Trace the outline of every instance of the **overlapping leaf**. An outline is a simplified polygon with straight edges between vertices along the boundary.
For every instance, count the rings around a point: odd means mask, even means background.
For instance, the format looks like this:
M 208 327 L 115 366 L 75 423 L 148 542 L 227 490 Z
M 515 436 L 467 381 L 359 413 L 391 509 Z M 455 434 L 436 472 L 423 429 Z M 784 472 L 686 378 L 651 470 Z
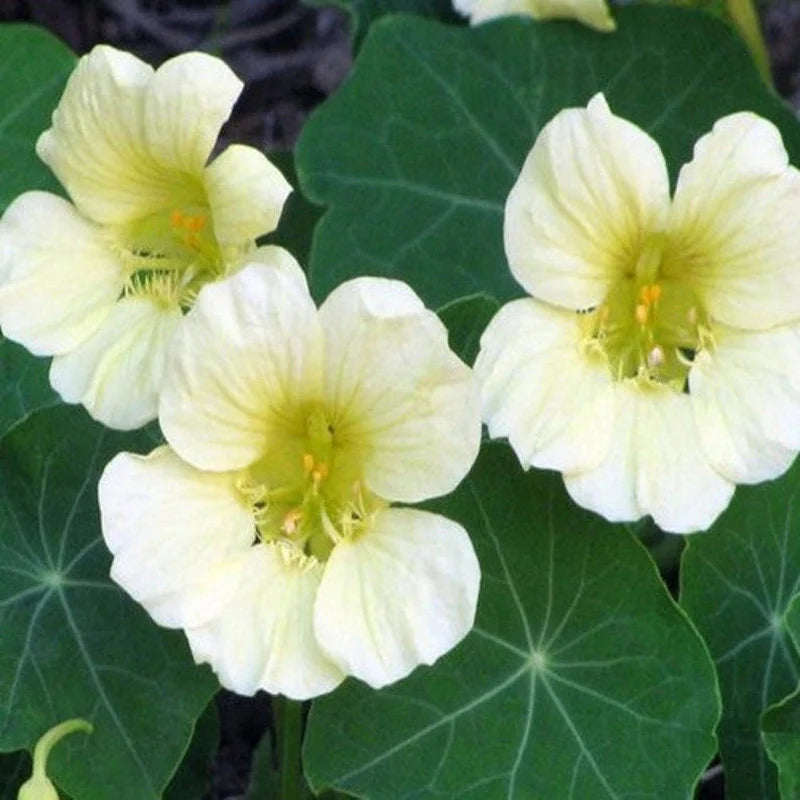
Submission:
M 51 114 L 57 103 L 68 75 L 74 66 L 76 58 L 65 45 L 43 29 L 21 24 L 0 25 L 0 74 L 3 89 L 0 95 L 0 212 L 21 192 L 34 189 L 58 189 L 57 181 L 35 154 L 35 143 L 40 133 L 49 127 Z
M 495 299 L 487 295 L 479 294 L 453 301 L 439 309 L 438 313 L 443 322 L 448 329 L 450 346 L 465 363 L 472 365 L 479 351 L 480 337 L 491 319 L 500 307 Z
M 691 537 L 681 564 L 681 601 L 707 642 L 718 671 L 723 700 L 723 714 L 719 734 L 726 779 L 726 798 L 733 800 L 767 800 L 779 797 L 775 770 L 761 744 L 759 723 L 762 711 L 797 688 L 800 675 L 800 657 L 785 628 L 784 617 L 792 597 L 800 591 L 800 520 L 798 516 L 800 464 L 796 464 L 783 478 L 757 487 L 739 487 L 729 508 L 708 533 Z
M 68 737 L 52 754 L 48 771 L 74 800 L 146 800 L 159 798 L 190 739 L 196 717 L 201 713 L 216 685 L 208 671 L 194 667 L 181 634 L 160 629 L 108 577 L 110 557 L 100 536 L 95 484 L 104 465 L 119 449 L 148 450 L 154 442 L 146 432 L 127 436 L 108 432 L 90 421 L 82 409 L 63 407 L 36 413 L 0 442 L 0 750 L 30 749 L 45 730 L 69 717 L 82 717 L 94 723 L 93 735 Z
M 614 111 L 644 127 L 661 145 L 673 176 L 691 154 L 694 141 L 724 114 L 749 107 L 780 125 L 795 163 L 800 161 L 800 129 L 790 112 L 765 88 L 741 42 L 727 26 L 703 14 L 675 8 L 618 8 L 619 31 L 611 37 L 572 23 L 539 23 L 521 18 L 501 20 L 474 28 L 453 27 L 418 18 L 393 17 L 380 20 L 371 29 L 349 81 L 309 119 L 297 148 L 297 167 L 302 186 L 311 199 L 330 206 L 315 232 L 310 265 L 312 288 L 320 299 L 342 280 L 363 273 L 405 278 L 434 307 L 460 296 L 485 291 L 503 301 L 521 292 L 508 271 L 501 243 L 504 201 L 539 130 L 562 107 L 584 105 L 595 92 L 604 91 Z
M 765 746 L 770 757 L 778 766 L 780 794 L 783 800 L 789 800 L 800 797 L 800 686 L 794 692 L 782 701 L 766 711 L 762 719 L 762 734 Z M 791 636 L 800 656 L 800 595 L 796 595 L 784 616 L 785 625 Z
M 472 473 L 459 490 L 434 508 L 463 523 L 472 535 L 483 571 L 477 624 L 465 641 L 432 668 L 421 668 L 404 681 L 376 693 L 354 681 L 313 705 L 306 742 L 306 769 L 315 788 L 333 786 L 372 800 L 443 798 L 474 800 L 549 798 L 584 800 L 631 797 L 685 800 L 715 748 L 713 731 L 719 712 L 715 677 L 704 646 L 668 595 L 645 551 L 622 526 L 613 526 L 573 505 L 556 475 L 539 471 L 523 474 L 507 446 L 487 445 Z

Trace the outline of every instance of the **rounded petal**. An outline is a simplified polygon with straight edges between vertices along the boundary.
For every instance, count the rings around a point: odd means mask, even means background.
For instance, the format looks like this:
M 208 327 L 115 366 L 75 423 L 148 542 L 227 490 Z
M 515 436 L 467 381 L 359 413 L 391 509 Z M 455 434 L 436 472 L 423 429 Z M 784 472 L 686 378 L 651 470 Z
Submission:
M 254 539 L 255 529 L 252 513 L 235 490 L 235 475 L 198 472 L 184 463 L 167 447 L 160 447 L 145 456 L 122 452 L 107 465 L 99 481 L 98 488 L 103 538 L 114 556 L 110 576 L 148 611 L 156 622 L 167 627 L 195 626 L 216 618 L 227 599 L 239 586 L 243 569 L 241 555 L 249 553 Z
M 149 154 L 155 162 L 167 168 L 182 171 L 190 175 L 199 176 L 210 155 L 222 126 L 229 116 L 243 84 L 221 59 L 202 52 L 182 53 L 166 61 L 157 69 L 147 88 L 144 100 L 144 136 Z
M 215 236 L 220 245 L 240 245 L 272 231 L 277 227 L 284 204 L 292 188 L 277 168 L 260 152 L 254 148 L 241 145 L 231 145 L 222 152 L 205 171 L 206 190 L 214 224 Z
M 252 263 L 227 280 L 204 286 L 192 311 L 186 316 L 175 338 L 159 408 L 160 423 L 167 439 L 181 457 L 200 469 L 220 470 L 241 469 L 270 453 L 281 452 L 305 433 L 305 409 L 321 399 L 322 339 L 315 306 L 309 295 L 301 269 L 283 250 L 273 266 Z
M 666 165 L 657 144 L 637 126 L 612 114 L 602 94 L 594 95 L 586 109 L 574 108 L 561 111 L 542 129 L 506 202 L 504 228 L 505 251 L 514 277 L 532 296 L 574 310 L 598 306 L 619 277 L 633 270 L 649 236 L 663 231 L 669 207 L 669 186 Z
M 294 699 L 303 700 L 331 691 L 345 676 L 321 651 L 314 637 L 312 624 L 314 603 L 323 567 L 314 560 L 288 557 L 281 546 L 259 544 L 249 551 L 236 591 L 219 617 L 204 625 L 185 630 L 197 663 L 208 662 L 219 678 L 222 685 L 240 694 L 250 695 L 261 689 L 273 694 L 282 694 Z
M 457 523 L 432 513 L 408 509 L 390 509 L 377 514 L 372 527 L 358 539 L 343 541 L 336 545 L 327 564 L 317 596 L 314 612 L 314 630 L 321 647 L 343 670 L 377 688 L 403 678 L 419 664 L 431 664 L 458 643 L 470 630 L 474 622 L 480 578 L 479 565 L 467 533 Z
M 185 178 L 166 172 L 155 163 L 147 151 L 143 136 L 144 97 L 153 73 L 152 68 L 132 55 L 106 45 L 98 45 L 79 61 L 69 80 L 52 120 L 52 127 L 42 134 L 37 143 L 37 154 L 50 167 L 67 190 L 79 210 L 91 220 L 104 224 L 123 224 L 140 218 L 162 208 L 202 201 L 201 197 L 183 197 Z
M 345 450 L 359 455 L 367 488 L 388 500 L 414 502 L 450 492 L 465 476 L 477 455 L 480 437 L 480 421 L 477 388 L 470 369 L 449 349 L 446 329 L 436 315 L 426 309 L 412 289 L 402 282 L 377 278 L 360 278 L 346 282 L 334 290 L 319 309 L 325 336 L 326 405 L 331 411 L 335 442 Z
M 612 445 L 605 460 L 596 469 L 563 475 L 567 489 L 577 504 L 595 511 L 611 521 L 630 521 L 649 513 L 663 531 L 685 533 L 706 529 L 725 508 L 732 497 L 734 486 L 710 466 L 702 450 L 692 414 L 690 398 L 667 387 L 630 380 L 615 384 L 615 419 Z
M 713 317 L 730 326 L 752 329 L 763 329 L 800 318 L 800 270 L 796 269 L 800 242 L 800 172 L 789 164 L 779 131 L 771 123 L 751 113 L 738 113 L 720 119 L 695 145 L 694 158 L 680 172 L 673 204 L 663 268 L 665 275 L 690 281 Z
M 91 416 L 109 427 L 124 430 L 137 428 L 157 417 L 158 399 L 165 373 L 167 355 L 176 331 L 183 318 L 179 307 L 165 307 L 145 297 L 130 296 L 119 301 L 95 333 L 81 345 L 69 353 L 55 357 L 51 365 L 50 380 L 53 387 L 67 403 L 83 403 Z
M 13 201 L 0 221 L 0 325 L 5 336 L 22 344 L 38 356 L 69 352 L 94 332 L 107 316 L 122 291 L 126 278 L 125 272 L 96 226 L 82 218 L 68 202 L 54 195 L 43 192 L 27 192 Z
M 689 377 L 690 395 L 701 443 L 707 459 L 726 478 L 737 483 L 753 483 L 777 477 L 789 467 L 800 447 L 800 375 L 788 365 L 800 363 L 800 326 L 793 325 L 762 332 L 749 332 L 715 326 L 713 350 L 700 351 L 695 358 Z
M 537 19 L 575 19 L 599 31 L 613 31 L 617 27 L 604 0 L 454 0 L 454 7 L 462 14 L 470 17 L 471 24 L 478 24 L 487 20 L 512 14 L 527 15 Z
M 605 357 L 589 354 L 581 350 L 579 319 L 575 312 L 561 310 L 528 298 L 509 303 L 496 314 L 481 338 L 481 349 L 475 364 L 475 373 L 481 388 L 483 417 L 493 438 L 506 437 L 523 465 L 569 472 L 586 470 L 597 466 L 605 456 L 611 444 L 614 409 L 612 377 Z

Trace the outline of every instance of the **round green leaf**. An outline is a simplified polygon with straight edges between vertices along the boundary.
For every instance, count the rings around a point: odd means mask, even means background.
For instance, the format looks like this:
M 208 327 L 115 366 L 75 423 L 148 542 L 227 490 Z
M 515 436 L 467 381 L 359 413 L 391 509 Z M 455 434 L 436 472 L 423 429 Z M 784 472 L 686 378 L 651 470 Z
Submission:
M 146 432 L 124 435 L 112 433 L 91 422 L 81 409 L 64 407 L 35 414 L 0 442 L 0 750 L 31 749 L 39 737 L 52 726 L 68 718 L 82 717 L 95 725 L 92 736 L 69 737 L 51 754 L 47 773 L 75 800 L 157 800 L 178 764 L 191 737 L 194 724 L 217 685 L 208 670 L 195 668 L 181 633 L 161 629 L 108 578 L 110 559 L 100 533 L 96 494 L 96 481 L 105 464 L 119 449 L 148 450 L 155 444 Z
M 800 674 L 800 658 L 783 621 L 791 598 L 800 591 L 800 521 L 797 517 L 797 498 L 800 463 L 796 464 L 782 479 L 752 487 L 739 487 L 729 508 L 707 532 L 690 538 L 681 563 L 681 602 L 708 644 L 718 672 L 723 701 L 723 715 L 719 731 L 721 752 L 725 770 L 726 800 L 767 800 L 778 797 L 776 772 L 761 744 L 759 723 L 762 712 L 797 687 Z
M 484 294 L 479 294 L 459 299 L 447 304 L 438 310 L 438 315 L 448 330 L 450 348 L 466 363 L 472 365 L 479 351 L 480 337 L 488 324 L 499 308 L 498 302 L 493 298 Z
M 387 17 L 374 24 L 348 81 L 310 117 L 297 146 L 297 170 L 304 190 L 311 199 L 330 207 L 315 231 L 310 268 L 312 289 L 319 300 L 341 281 L 363 273 L 402 278 L 413 285 L 430 306 L 437 307 L 455 298 L 484 291 L 503 301 L 522 293 L 508 270 L 502 243 L 503 209 L 507 195 L 541 127 L 563 107 L 584 105 L 595 92 L 604 91 L 613 110 L 647 130 L 661 145 L 672 175 L 691 156 L 693 144 L 721 115 L 750 108 L 780 125 L 795 163 L 800 159 L 800 129 L 791 113 L 765 88 L 739 38 L 725 25 L 701 13 L 677 8 L 636 7 L 616 9 L 619 31 L 609 36 L 572 23 L 541 23 L 521 18 L 500 20 L 473 28 L 458 28 L 419 18 Z
M 420 668 L 404 681 L 378 692 L 352 681 L 333 694 L 313 703 L 304 753 L 307 773 L 314 788 L 335 787 L 372 800 L 443 798 L 478 800 L 548 798 L 643 798 L 685 800 L 716 748 L 713 732 L 720 711 L 715 676 L 704 645 L 666 591 L 643 547 L 624 529 L 574 506 L 557 475 L 540 471 L 524 474 L 506 445 L 486 445 L 472 474 L 452 496 L 434 504 L 433 509 L 461 522 L 472 535 L 483 573 L 476 627 L 460 645 L 431 668 Z
M 50 117 L 60 97 L 66 80 L 76 61 L 74 54 L 60 41 L 42 29 L 22 24 L 0 25 L 0 74 L 3 88 L 0 94 L 0 213 L 4 210 L 13 198 L 24 191 L 36 189 L 58 190 L 58 183 L 46 167 L 35 154 L 35 144 L 38 137 L 50 124 Z

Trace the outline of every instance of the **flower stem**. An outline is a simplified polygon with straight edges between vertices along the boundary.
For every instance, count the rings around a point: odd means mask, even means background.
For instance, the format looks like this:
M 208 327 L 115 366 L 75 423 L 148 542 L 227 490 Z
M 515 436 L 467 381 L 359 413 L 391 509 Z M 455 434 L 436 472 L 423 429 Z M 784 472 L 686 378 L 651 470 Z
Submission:
M 276 720 L 279 750 L 280 782 L 280 800 L 301 800 L 305 797 L 301 765 L 302 723 L 302 702 L 296 701 L 283 697 L 273 699 L 276 705 Z
M 758 70 L 770 86 L 772 82 L 768 53 L 761 29 L 759 19 L 752 0 L 725 0 L 725 7 L 730 18 L 742 37 L 751 53 Z

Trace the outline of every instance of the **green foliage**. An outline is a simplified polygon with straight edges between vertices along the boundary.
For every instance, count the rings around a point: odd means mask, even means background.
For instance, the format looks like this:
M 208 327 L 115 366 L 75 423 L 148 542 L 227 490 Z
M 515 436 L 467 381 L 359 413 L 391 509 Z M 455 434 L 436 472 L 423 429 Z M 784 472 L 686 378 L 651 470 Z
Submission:
M 95 485 L 106 462 L 119 450 L 148 450 L 153 442 L 149 432 L 125 435 L 112 433 L 91 422 L 81 409 L 63 407 L 34 414 L 0 442 L 0 733 L 0 750 L 30 749 L 45 730 L 69 717 L 83 717 L 94 724 L 93 736 L 68 738 L 53 752 L 48 769 L 54 781 L 79 800 L 146 800 L 158 798 L 184 753 L 195 723 L 216 685 L 208 670 L 194 667 L 182 635 L 159 628 L 108 578 L 110 558 L 100 535 Z
M 722 115 L 748 107 L 779 124 L 794 162 L 800 161 L 800 130 L 790 112 L 765 88 L 739 38 L 727 26 L 701 13 L 675 8 L 641 7 L 616 9 L 619 32 L 606 36 L 572 23 L 539 23 L 518 17 L 471 28 L 457 28 L 418 18 L 391 17 L 374 24 L 348 82 L 309 119 L 295 153 L 301 185 L 311 199 L 329 207 L 315 232 L 310 265 L 312 289 L 320 299 L 342 280 L 364 273 L 407 279 L 431 307 L 477 292 L 488 292 L 503 302 L 522 293 L 508 270 L 502 244 L 503 207 L 508 193 L 541 127 L 565 106 L 584 105 L 595 92 L 604 91 L 614 112 L 639 124 L 659 141 L 673 177 L 691 154 L 694 142 Z
M 211 701 L 197 721 L 189 747 L 177 771 L 170 782 L 164 795 L 164 800 L 186 800 L 203 797 L 204 792 L 208 785 L 209 767 L 219 745 L 220 731 L 219 718 L 215 701 Z
M 58 191 L 58 183 L 35 153 L 35 143 L 40 133 L 49 127 L 51 114 L 61 94 L 65 82 L 75 63 L 75 57 L 65 45 L 42 29 L 27 25 L 0 25 L 0 73 L 3 79 L 0 101 L 0 213 L 14 197 L 26 190 L 43 189 Z
M 30 776 L 32 761 L 30 755 L 26 752 L 16 752 L 18 753 L 4 754 L 0 755 L 0 800 L 16 800 L 19 787 Z
M 797 800 L 800 796 L 800 687 L 779 703 L 769 708 L 762 717 L 762 736 L 768 754 L 778 767 L 780 795 L 783 800 Z M 796 595 L 784 616 L 784 623 L 792 638 L 800 655 L 800 595 Z
M 439 309 L 438 313 L 448 330 L 450 347 L 466 363 L 472 366 L 479 350 L 480 337 L 491 319 L 499 308 L 499 303 L 492 297 L 482 294 L 478 294 L 451 302 Z
M 759 722 L 763 710 L 797 688 L 800 671 L 800 655 L 789 637 L 783 619 L 792 598 L 800 589 L 800 520 L 797 516 L 799 462 L 782 479 L 754 487 L 739 487 L 729 508 L 708 532 L 690 538 L 681 564 L 681 603 L 705 638 L 716 665 L 723 701 L 723 715 L 719 731 L 721 752 L 725 769 L 726 800 L 767 800 L 779 797 L 775 771 L 761 744 Z
M 685 800 L 715 749 L 713 731 L 720 712 L 716 682 L 705 647 L 668 594 L 646 552 L 628 532 L 574 506 L 557 475 L 536 470 L 524 475 L 507 446 L 487 444 L 469 478 L 452 496 L 433 505 L 434 509 L 462 523 L 470 531 L 483 569 L 477 624 L 465 641 L 431 668 L 420 668 L 404 681 L 377 693 L 355 682 L 313 704 L 305 752 L 308 777 L 315 788 L 336 787 L 373 800 L 411 798 L 578 798 L 637 797 Z

